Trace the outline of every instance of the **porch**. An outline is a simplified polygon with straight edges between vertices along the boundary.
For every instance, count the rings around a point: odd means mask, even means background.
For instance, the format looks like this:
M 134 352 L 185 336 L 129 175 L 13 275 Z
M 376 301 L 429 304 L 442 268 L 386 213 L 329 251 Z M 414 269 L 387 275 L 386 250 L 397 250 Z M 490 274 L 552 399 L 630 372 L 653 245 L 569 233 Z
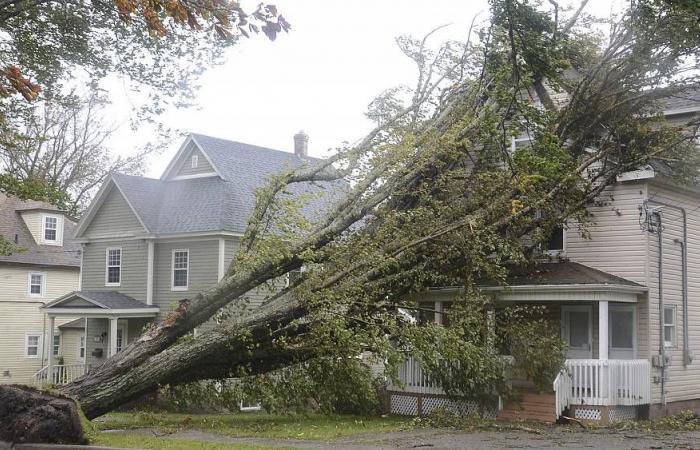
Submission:
M 482 291 L 493 295 L 497 309 L 511 304 L 535 304 L 546 307 L 552 322 L 558 325 L 561 337 L 567 345 L 565 367 L 552 383 L 552 392 L 536 393 L 532 382 L 516 375 L 510 377 L 512 386 L 522 393 L 520 401 L 504 404 L 499 399 L 496 411 L 489 410 L 487 415 L 512 418 L 528 418 L 553 422 L 563 415 L 584 419 L 605 421 L 636 416 L 639 406 L 651 404 L 651 365 L 649 360 L 637 358 L 637 349 L 647 336 L 637 331 L 646 329 L 648 319 L 637 305 L 641 301 L 646 301 L 646 287 L 573 262 L 541 264 L 534 272 L 514 277 L 510 286 L 483 286 Z M 399 369 L 400 384 L 388 386 L 391 408 L 392 412 L 410 414 L 428 414 L 435 403 L 461 411 L 475 411 L 479 409 L 448 399 L 441 387 L 427 377 L 417 360 L 409 357 Z M 449 309 L 451 303 L 459 292 L 458 288 L 434 289 L 418 300 L 421 310 L 435 312 L 431 315 L 419 318 L 449 326 Z
M 53 351 L 48 352 L 48 364 L 34 374 L 34 382 L 41 386 L 66 384 L 85 375 L 92 368 L 99 366 L 108 358 L 123 350 L 128 344 L 140 336 L 143 327 L 157 315 L 159 309 L 115 291 L 80 291 L 71 293 L 49 303 L 41 308 L 47 316 L 48 329 L 47 334 L 48 342 L 54 343 Z M 77 319 L 59 326 L 59 335 L 56 335 L 56 317 L 79 317 Z

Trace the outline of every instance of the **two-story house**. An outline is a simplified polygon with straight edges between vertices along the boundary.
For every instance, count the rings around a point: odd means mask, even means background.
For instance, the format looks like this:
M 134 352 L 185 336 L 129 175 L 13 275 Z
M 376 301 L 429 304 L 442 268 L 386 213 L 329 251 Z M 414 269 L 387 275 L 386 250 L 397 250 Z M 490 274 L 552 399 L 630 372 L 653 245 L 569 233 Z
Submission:
M 76 343 L 67 341 L 58 329 L 54 329 L 51 340 L 47 338 L 45 314 L 38 308 L 51 300 L 79 288 L 80 248 L 70 242 L 76 226 L 75 222 L 61 210 L 47 203 L 35 201 L 23 201 L 17 198 L 0 194 L 0 234 L 21 249 L 11 255 L 0 256 L 0 383 L 30 383 L 45 364 L 49 354 L 69 365 L 77 363 L 80 354 Z M 70 319 L 69 315 L 57 324 L 62 324 Z
M 532 392 L 532 384 L 514 377 L 513 385 L 523 389 L 520 400 L 506 405 L 480 405 L 448 398 L 442 389 L 429 380 L 417 360 L 409 358 L 399 370 L 404 386 L 389 386 L 390 411 L 400 414 L 426 414 L 440 406 L 505 418 L 520 418 L 553 421 L 562 416 L 605 422 L 638 417 L 656 417 L 689 409 L 700 411 L 700 284 L 700 188 L 677 185 L 668 176 L 668 168 L 661 163 L 620 175 L 589 210 L 594 222 L 584 238 L 577 223 L 568 223 L 556 232 L 547 244 L 547 260 L 533 269 L 515 270 L 507 286 L 483 284 L 481 290 L 493 296 L 497 307 L 515 303 L 545 305 L 568 347 L 564 371 L 552 382 L 552 391 L 545 393 Z M 673 123 L 683 124 L 700 115 L 700 90 L 668 99 L 664 107 L 666 118 Z M 460 287 L 434 288 L 417 300 L 427 309 L 437 311 L 429 319 L 441 324 Z
M 84 343 L 85 367 L 98 365 L 138 337 L 146 323 L 162 318 L 183 298 L 188 298 L 217 284 L 234 257 L 255 204 L 255 190 L 264 185 L 270 175 L 316 160 L 308 156 L 308 136 L 302 132 L 294 136 L 294 153 L 276 150 L 194 134 L 185 140 L 160 179 L 112 174 L 99 191 L 75 230 L 75 241 L 82 249 L 81 288 L 57 299 L 43 307 L 49 326 L 62 317 L 80 318 L 60 327 L 62 334 Z M 252 308 L 261 302 L 269 293 L 262 290 L 248 294 Z M 46 366 L 51 374 L 63 370 L 52 359 Z

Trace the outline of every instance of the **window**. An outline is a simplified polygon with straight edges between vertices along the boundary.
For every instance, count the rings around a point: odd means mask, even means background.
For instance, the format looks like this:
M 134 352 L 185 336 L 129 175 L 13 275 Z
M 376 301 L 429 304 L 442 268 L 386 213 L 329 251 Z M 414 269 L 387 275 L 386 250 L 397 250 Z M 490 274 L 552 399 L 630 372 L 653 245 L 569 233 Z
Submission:
M 85 358 L 85 336 L 81 334 L 79 342 L 79 350 L 78 355 L 79 359 L 84 360 Z
M 198 155 L 192 155 L 191 158 L 191 168 L 197 168 L 198 166 Z
M 675 347 L 676 323 L 676 306 L 665 306 L 664 309 L 663 319 L 663 323 L 664 345 L 667 347 Z
M 43 297 L 44 293 L 44 280 L 45 278 L 43 273 L 29 273 L 28 289 L 28 293 L 30 297 Z
M 304 267 L 300 267 L 302 268 L 292 270 L 289 272 L 287 274 L 286 286 L 289 287 L 289 286 L 294 284 L 300 277 L 301 279 L 302 274 L 304 271 Z
M 122 256 L 122 252 L 121 248 L 108 248 L 106 251 L 106 265 L 105 286 L 119 286 L 121 281 Z
M 52 242 L 57 242 L 58 218 L 55 216 L 44 216 L 44 224 L 43 236 L 45 241 Z
M 55 356 L 59 356 L 60 354 L 61 338 L 61 334 L 57 334 L 53 336 L 53 355 Z
M 547 252 L 560 252 L 564 251 L 565 247 L 565 231 L 563 226 L 558 226 L 553 229 L 551 234 L 548 239 L 543 245 L 543 250 Z
M 189 266 L 189 250 L 185 249 L 180 249 L 172 251 L 172 290 L 187 290 L 189 282 L 188 278 Z
M 25 336 L 25 358 L 35 358 L 39 357 L 40 351 L 41 333 L 27 333 Z
M 551 254 L 557 254 L 565 252 L 566 238 L 566 231 L 564 225 L 560 225 L 552 228 L 552 231 L 545 241 L 541 243 L 541 248 L 544 253 Z M 546 219 L 546 215 L 543 211 L 539 210 L 535 214 L 535 219 Z
M 619 306 L 611 306 L 609 312 L 609 324 L 610 346 L 613 349 L 634 349 L 634 335 L 635 319 L 633 307 Z
M 123 350 L 124 336 L 124 331 L 122 328 L 118 328 L 117 331 L 116 348 L 116 352 L 120 352 Z
M 436 302 L 428 302 L 422 301 L 418 303 L 417 319 L 419 323 L 424 324 L 431 323 L 435 323 Z

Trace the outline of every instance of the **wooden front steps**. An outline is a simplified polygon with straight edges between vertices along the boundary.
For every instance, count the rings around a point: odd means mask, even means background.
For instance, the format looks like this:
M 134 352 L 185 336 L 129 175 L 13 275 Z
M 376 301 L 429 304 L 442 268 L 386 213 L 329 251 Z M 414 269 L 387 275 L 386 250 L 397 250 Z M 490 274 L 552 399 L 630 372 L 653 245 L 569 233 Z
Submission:
M 556 421 L 555 408 L 555 393 L 538 393 L 531 391 L 520 391 L 515 399 L 504 404 L 503 409 L 498 412 L 496 419 L 514 421 L 535 421 L 549 423 L 553 423 Z

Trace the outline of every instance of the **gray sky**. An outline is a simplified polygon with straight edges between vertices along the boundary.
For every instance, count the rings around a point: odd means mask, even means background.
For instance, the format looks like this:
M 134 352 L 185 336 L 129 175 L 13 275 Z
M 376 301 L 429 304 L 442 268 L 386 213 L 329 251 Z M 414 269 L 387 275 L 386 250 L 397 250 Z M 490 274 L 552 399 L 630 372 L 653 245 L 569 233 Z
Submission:
M 271 0 L 292 25 L 292 31 L 271 42 L 262 36 L 243 39 L 229 52 L 226 64 L 207 70 L 201 81 L 202 87 L 197 96 L 198 107 L 167 112 L 162 119 L 170 127 L 282 150 L 292 151 L 292 135 L 303 128 L 310 136 L 310 155 L 326 156 L 344 141 L 352 142 L 362 137 L 373 125 L 363 116 L 368 104 L 380 91 L 402 84 L 412 85 L 416 72 L 411 62 L 398 49 L 393 38 L 405 34 L 421 37 L 437 26 L 450 23 L 450 27 L 440 31 L 433 40 L 435 44 L 450 38 L 464 39 L 472 19 L 477 13 L 486 20 L 488 9 L 487 0 L 353 0 Z M 123 125 L 110 144 L 119 153 L 130 154 L 141 139 Z M 159 177 L 180 143 L 176 141 L 166 152 L 150 159 L 146 175 Z M 125 114 L 129 104 L 124 89 L 114 88 L 113 93 L 115 117 Z M 610 1 L 593 0 L 586 9 L 607 15 Z M 243 8 L 252 9 L 258 1 L 243 0 Z

